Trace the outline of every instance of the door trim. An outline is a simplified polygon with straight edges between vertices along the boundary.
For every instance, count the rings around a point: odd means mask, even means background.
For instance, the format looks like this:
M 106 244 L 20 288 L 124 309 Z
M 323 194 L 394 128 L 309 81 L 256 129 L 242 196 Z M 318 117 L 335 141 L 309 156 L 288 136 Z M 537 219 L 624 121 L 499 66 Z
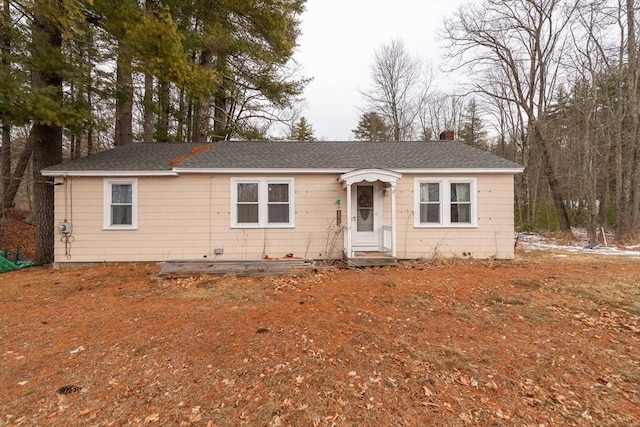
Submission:
M 354 251 L 381 251 L 381 246 L 382 204 L 381 189 L 378 182 L 362 182 L 353 184 L 351 201 L 353 208 L 352 219 L 352 243 Z M 359 231 L 357 226 L 362 225 L 371 225 L 371 231 Z M 371 194 L 359 191 L 359 189 L 371 188 Z M 366 205 L 370 199 L 372 205 L 371 210 L 366 209 Z M 372 215 L 363 219 L 363 215 Z
M 339 180 L 346 192 L 346 217 L 345 226 L 343 231 L 344 245 L 344 254 L 346 258 L 353 258 L 354 254 L 353 241 L 353 223 L 352 219 L 354 212 L 354 207 L 352 201 L 352 185 L 365 182 L 374 183 L 380 186 L 384 185 L 391 197 L 390 215 L 391 227 L 390 237 L 391 253 L 395 257 L 397 252 L 396 200 L 395 188 L 398 180 L 402 178 L 402 174 L 394 171 L 382 169 L 357 169 L 340 175 Z M 380 250 L 380 245 L 383 243 L 379 241 L 379 246 L 376 250 Z M 380 208 L 383 209 L 382 203 L 379 203 Z M 381 190 L 377 193 L 381 196 Z

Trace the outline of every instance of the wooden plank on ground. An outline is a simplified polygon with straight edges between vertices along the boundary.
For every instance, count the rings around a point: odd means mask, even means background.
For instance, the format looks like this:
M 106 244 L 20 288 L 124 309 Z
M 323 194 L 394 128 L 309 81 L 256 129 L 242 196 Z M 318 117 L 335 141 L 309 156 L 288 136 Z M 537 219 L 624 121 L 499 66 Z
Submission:
M 397 266 L 397 258 L 393 257 L 356 257 L 347 259 L 347 265 L 350 267 L 360 268 L 363 267 L 372 267 L 393 266 Z
M 257 277 L 264 276 L 287 275 L 293 276 L 300 275 L 307 275 L 317 271 L 316 263 L 312 260 L 300 259 L 272 259 L 270 260 L 228 260 L 204 261 L 196 260 L 168 261 L 161 263 L 161 269 L 159 276 L 164 278 L 177 277 L 185 277 L 204 274 L 223 276 L 229 274 L 233 274 L 239 276 L 252 276 Z

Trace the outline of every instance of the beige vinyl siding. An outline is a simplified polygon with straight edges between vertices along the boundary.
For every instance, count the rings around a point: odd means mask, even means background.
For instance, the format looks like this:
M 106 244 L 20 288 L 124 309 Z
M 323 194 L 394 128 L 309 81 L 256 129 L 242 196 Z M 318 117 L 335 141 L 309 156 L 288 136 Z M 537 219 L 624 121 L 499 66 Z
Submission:
M 225 182 L 224 186 L 216 186 L 222 192 L 213 197 L 214 203 L 212 227 L 220 231 L 212 239 L 213 247 L 224 248 L 224 258 L 236 259 L 241 258 L 260 258 L 266 256 L 277 258 L 290 254 L 299 257 L 318 259 L 342 257 L 343 240 L 341 231 L 336 227 L 335 220 L 337 207 L 335 202 L 338 195 L 344 200 L 345 196 L 334 174 L 313 174 L 313 175 L 279 176 L 283 178 L 294 177 L 294 228 L 231 228 L 230 208 L 231 204 L 230 193 L 231 178 L 245 177 L 237 175 L 218 176 L 214 178 Z
M 445 227 L 414 227 L 414 196 L 413 192 L 414 178 L 439 178 L 443 176 L 427 175 L 406 175 L 398 182 L 396 191 L 398 211 L 397 224 L 397 256 L 401 259 L 413 259 L 438 257 L 463 257 L 465 252 L 475 258 L 489 258 L 512 259 L 514 255 L 513 176 L 509 174 L 476 175 L 477 226 Z M 447 175 L 446 178 L 472 178 L 468 175 Z
M 258 259 L 267 256 L 277 258 L 287 255 L 317 259 L 334 259 L 343 257 L 344 227 L 348 223 L 346 192 L 335 174 L 278 175 L 277 178 L 294 178 L 294 228 L 234 228 L 231 219 L 231 178 L 272 178 L 267 175 L 234 174 L 228 175 L 185 174 L 177 177 L 138 177 L 138 228 L 134 230 L 103 230 L 103 177 L 68 177 L 64 185 L 55 186 L 56 201 L 55 212 L 56 225 L 67 218 L 72 224 L 72 241 L 66 254 L 62 234 L 56 230 L 55 243 L 55 261 L 59 263 L 72 262 L 192 260 L 228 259 Z M 476 227 L 414 227 L 414 178 L 439 178 L 443 176 L 406 174 L 397 182 L 396 193 L 397 256 L 401 259 L 464 256 L 465 251 L 475 258 L 514 258 L 513 176 L 509 174 L 461 175 L 457 177 L 476 179 L 478 221 Z M 383 224 L 391 225 L 391 193 L 381 198 L 383 205 Z M 336 226 L 336 212 L 339 208 L 342 213 L 342 227 Z M 222 248 L 223 255 L 214 255 L 214 248 Z M 341 206 L 336 205 L 337 196 L 341 198 Z
M 138 177 L 138 228 L 134 230 L 103 230 L 103 178 L 83 177 L 68 177 L 66 183 L 55 187 L 56 197 L 55 220 L 57 224 L 65 219 L 72 223 L 72 242 L 67 255 L 59 232 L 56 233 L 55 262 L 156 261 L 183 259 L 219 259 L 260 258 L 266 255 L 275 258 L 291 253 L 295 256 L 319 259 L 330 257 L 341 257 L 343 246 L 342 234 L 335 225 L 336 209 L 335 199 L 340 195 L 344 202 L 345 196 L 335 175 L 317 175 L 294 176 L 295 228 L 231 228 L 231 178 L 245 175 L 184 175 L 177 177 Z M 214 248 L 223 248 L 223 255 L 213 255 Z

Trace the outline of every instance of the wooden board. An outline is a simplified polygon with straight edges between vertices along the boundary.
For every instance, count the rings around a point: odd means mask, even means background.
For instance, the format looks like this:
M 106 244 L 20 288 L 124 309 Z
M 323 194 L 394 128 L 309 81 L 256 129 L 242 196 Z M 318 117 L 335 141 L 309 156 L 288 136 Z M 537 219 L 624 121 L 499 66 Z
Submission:
M 363 267 L 370 267 L 393 266 L 397 266 L 397 258 L 393 257 L 356 257 L 354 258 L 349 258 L 347 261 L 347 265 L 350 267 L 354 267 L 358 268 Z
M 234 274 L 238 276 L 253 276 L 257 277 L 264 276 L 291 275 L 289 276 L 306 275 L 311 274 L 317 271 L 316 263 L 312 260 L 298 259 L 271 259 L 267 260 L 231 260 L 209 261 L 192 260 L 172 261 L 168 261 L 161 263 L 161 269 L 159 276 L 164 278 L 177 277 L 184 277 L 205 274 L 222 276 L 229 274 Z

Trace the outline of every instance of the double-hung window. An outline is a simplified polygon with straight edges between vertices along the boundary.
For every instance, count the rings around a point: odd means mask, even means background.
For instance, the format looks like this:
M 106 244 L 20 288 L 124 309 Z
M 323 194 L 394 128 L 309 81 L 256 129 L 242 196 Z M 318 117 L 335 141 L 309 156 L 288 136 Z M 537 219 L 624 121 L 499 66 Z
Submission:
M 133 178 L 131 179 L 104 179 L 104 185 L 103 229 L 137 229 L 137 179 Z
M 472 178 L 415 178 L 415 217 L 414 226 L 419 227 L 445 227 L 476 226 L 476 180 Z
M 233 178 L 232 183 L 232 201 L 231 205 L 233 227 L 293 227 L 294 223 L 293 206 L 293 178 L 247 179 Z
M 435 181 L 437 182 L 422 182 L 419 186 L 419 222 L 422 224 L 440 224 L 442 215 L 441 182 Z
M 450 198 L 450 222 L 457 224 L 471 224 L 471 182 L 449 182 Z

